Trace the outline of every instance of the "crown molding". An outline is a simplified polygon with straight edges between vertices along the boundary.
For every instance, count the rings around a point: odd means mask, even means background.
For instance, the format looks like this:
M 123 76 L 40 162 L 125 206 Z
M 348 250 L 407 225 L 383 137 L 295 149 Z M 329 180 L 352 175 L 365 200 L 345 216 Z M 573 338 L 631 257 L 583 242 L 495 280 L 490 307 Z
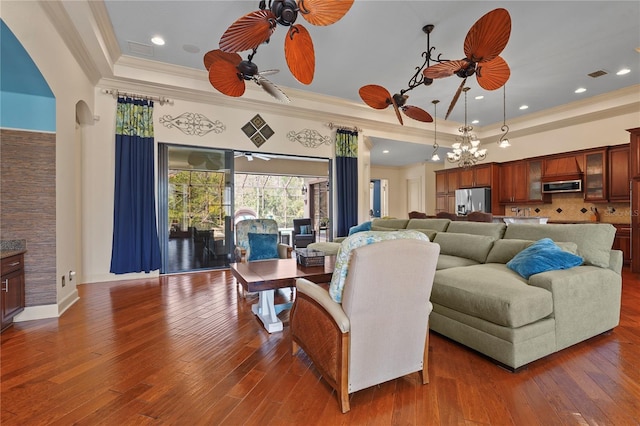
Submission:
M 77 30 L 73 21 L 70 17 L 61 1 L 57 0 L 39 0 L 40 5 L 54 27 L 61 37 L 80 66 L 84 71 L 90 81 L 94 84 L 100 79 L 101 75 L 90 54 L 83 42 L 81 36 Z

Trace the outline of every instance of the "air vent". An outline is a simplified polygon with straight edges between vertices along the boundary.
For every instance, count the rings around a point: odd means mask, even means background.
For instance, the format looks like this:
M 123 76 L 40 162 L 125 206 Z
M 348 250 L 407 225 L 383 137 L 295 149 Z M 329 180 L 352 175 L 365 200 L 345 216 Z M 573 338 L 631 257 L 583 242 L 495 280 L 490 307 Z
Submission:
M 129 51 L 134 54 L 149 56 L 154 56 L 154 51 L 153 46 L 140 43 L 131 41 L 126 42 L 128 43 Z
M 595 71 L 588 74 L 589 77 L 595 78 L 603 76 L 609 73 L 605 72 L 607 71 L 601 70 L 597 70 L 599 71 Z

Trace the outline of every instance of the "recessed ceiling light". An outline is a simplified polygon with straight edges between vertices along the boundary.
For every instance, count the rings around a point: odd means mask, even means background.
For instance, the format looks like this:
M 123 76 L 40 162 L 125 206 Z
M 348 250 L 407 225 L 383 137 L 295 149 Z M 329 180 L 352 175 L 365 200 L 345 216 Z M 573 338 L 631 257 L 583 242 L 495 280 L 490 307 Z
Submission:
M 385 154 L 389 153 L 389 150 L 383 150 L 382 152 Z
M 156 45 L 161 46 L 165 44 L 165 42 L 163 38 L 159 36 L 153 36 L 155 37 L 151 38 L 151 42 Z
M 523 105 L 518 108 L 521 110 L 525 110 L 529 108 L 528 105 Z
M 630 73 L 631 70 L 627 68 L 624 68 L 620 70 L 615 74 L 619 76 L 624 75 Z
M 472 123 L 473 124 L 478 124 L 479 122 L 479 120 L 475 119 L 477 120 L 473 120 Z
M 576 93 L 582 93 L 586 92 L 587 89 L 582 87 L 581 87 L 577 89 L 573 92 Z
M 483 95 L 479 95 L 475 97 L 476 100 L 480 100 L 485 98 L 484 97 Z

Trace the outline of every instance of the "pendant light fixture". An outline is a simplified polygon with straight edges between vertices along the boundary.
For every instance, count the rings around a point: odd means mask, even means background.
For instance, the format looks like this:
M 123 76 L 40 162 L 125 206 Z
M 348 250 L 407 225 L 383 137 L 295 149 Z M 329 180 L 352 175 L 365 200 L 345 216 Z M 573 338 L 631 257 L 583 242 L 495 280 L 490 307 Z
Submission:
M 498 144 L 500 148 L 506 148 L 511 146 L 511 145 L 507 137 L 509 131 L 509 127 L 506 123 L 506 83 L 503 87 L 503 126 L 501 127 L 501 131 L 504 132 L 500 138 Z
M 468 168 L 485 159 L 487 155 L 487 150 L 484 148 L 479 148 L 480 142 L 475 134 L 472 133 L 474 127 L 467 125 L 467 93 L 470 88 L 465 86 L 462 90 L 464 92 L 465 100 L 464 126 L 457 129 L 462 134 L 456 137 L 457 142 L 452 144 L 453 152 L 447 152 L 447 160 L 451 163 L 457 163 L 459 167 Z
M 441 160 L 438 154 L 438 150 L 439 146 L 437 142 L 437 104 L 441 101 L 437 100 L 433 100 L 432 102 L 434 106 L 434 114 L 433 118 L 434 120 L 434 136 L 433 151 L 431 159 L 433 162 L 437 162 Z

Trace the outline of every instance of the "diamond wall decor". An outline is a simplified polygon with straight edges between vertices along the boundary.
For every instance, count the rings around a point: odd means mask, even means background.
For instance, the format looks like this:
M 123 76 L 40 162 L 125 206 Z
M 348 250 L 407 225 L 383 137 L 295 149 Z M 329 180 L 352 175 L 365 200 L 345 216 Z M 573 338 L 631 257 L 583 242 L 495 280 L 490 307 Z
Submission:
M 247 137 L 258 147 L 265 143 L 275 132 L 267 125 L 265 121 L 259 114 L 255 116 L 247 123 L 241 128 Z

